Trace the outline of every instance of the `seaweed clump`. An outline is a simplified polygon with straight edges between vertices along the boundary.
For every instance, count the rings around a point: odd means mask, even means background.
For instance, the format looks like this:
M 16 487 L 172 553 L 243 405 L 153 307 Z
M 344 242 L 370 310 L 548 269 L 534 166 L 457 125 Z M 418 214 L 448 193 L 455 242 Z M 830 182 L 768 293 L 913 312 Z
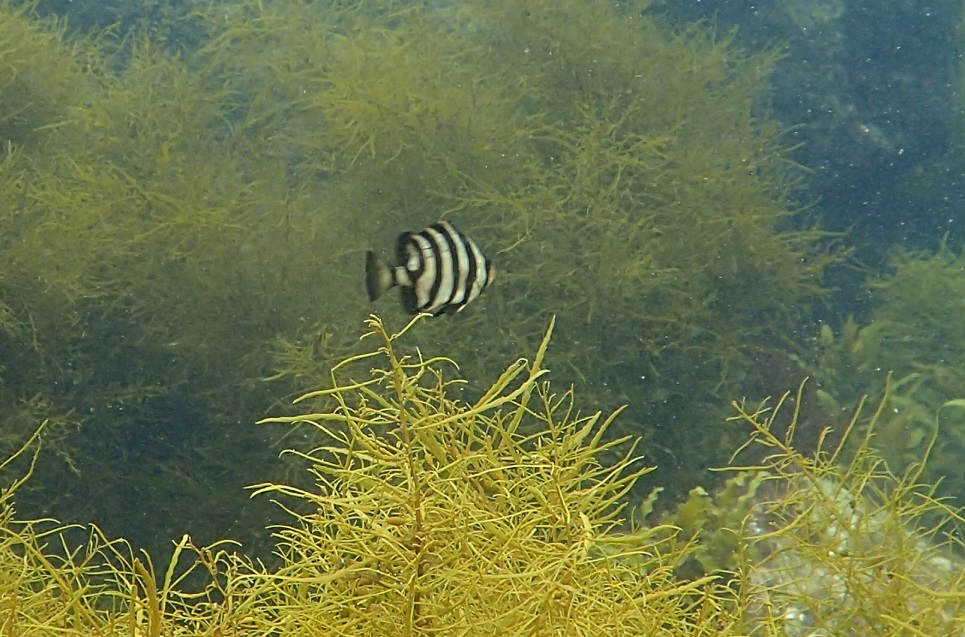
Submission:
M 749 551 L 741 557 L 742 582 L 751 594 L 743 610 L 788 635 L 823 634 L 848 635 L 957 635 L 965 619 L 965 559 L 960 509 L 935 497 L 935 487 L 921 477 L 936 439 L 932 438 L 920 460 L 895 473 L 872 446 L 877 426 L 887 424 L 887 400 L 881 403 L 863 432 L 858 424 L 861 405 L 835 444 L 828 444 L 826 435 L 814 456 L 806 456 L 795 450 L 793 444 L 803 394 L 799 389 L 791 425 L 781 437 L 774 426 L 787 394 L 771 410 L 763 406 L 749 410 L 738 404 L 736 419 L 753 426 L 753 439 L 769 450 L 758 468 L 769 474 L 757 507 L 744 519 L 743 532 L 750 538 Z
M 712 603 L 704 589 L 710 581 L 676 582 L 671 567 L 687 549 L 656 556 L 650 547 L 631 546 L 623 551 L 601 550 L 620 521 L 621 501 L 635 479 L 650 469 L 639 466 L 624 438 L 603 443 L 603 435 L 615 417 L 577 416 L 570 391 L 556 396 L 541 379 L 547 371 L 542 366 L 552 326 L 533 360 L 513 363 L 475 403 L 462 404 L 448 397 L 454 387 L 440 372 L 445 359 L 424 360 L 399 356 L 395 342 L 406 330 L 390 337 L 377 319 L 369 322 L 381 344 L 376 351 L 345 361 L 346 368 L 377 357 L 387 362 L 362 381 L 339 380 L 344 368 L 335 369 L 333 389 L 307 394 L 303 400 L 334 400 L 335 409 L 277 420 L 321 428 L 336 443 L 306 454 L 318 483 L 312 492 L 269 484 L 257 491 L 285 494 L 311 504 L 310 513 L 297 515 L 299 523 L 277 533 L 286 567 L 265 578 L 280 606 L 260 614 L 252 627 L 267 628 L 282 624 L 296 632 L 320 625 L 365 634 L 525 634 L 636 635 L 657 629 L 661 634 L 696 634 L 697 624 L 713 621 Z M 597 454 L 623 446 L 622 460 L 610 466 L 599 464 Z
M 153 24 L 109 47 L 110 35 L 97 33 L 95 48 L 38 27 L 35 14 L 3 0 L 1 28 L 41 35 L 17 41 L 28 49 L 0 73 L 46 108 L 16 109 L 34 119 L 7 134 L 0 188 L 8 205 L 0 213 L 5 269 L 0 275 L 1 410 L 6 413 L 83 420 L 82 432 L 69 441 L 75 466 L 41 467 L 35 483 L 55 484 L 20 504 L 80 521 L 92 505 L 98 520 L 130 535 L 156 528 L 155 539 L 207 527 L 209 540 L 240 524 L 225 496 L 274 460 L 251 458 L 278 429 L 238 426 L 265 416 L 280 399 L 316 387 L 354 340 L 356 322 L 368 313 L 358 268 L 365 247 L 387 246 L 401 229 L 422 227 L 441 216 L 458 218 L 500 263 L 500 283 L 463 322 L 440 321 L 410 330 L 410 343 L 465 357 L 467 378 L 488 378 L 521 343 L 537 344 L 549 314 L 559 316 L 555 367 L 601 407 L 629 402 L 634 413 L 614 425 L 614 437 L 633 432 L 653 436 L 652 455 L 670 446 L 683 468 L 718 462 L 723 432 L 705 417 L 720 393 L 767 367 L 760 364 L 824 295 L 822 272 L 839 257 L 793 204 L 794 174 L 767 106 L 767 77 L 779 52 L 745 55 L 726 37 L 700 26 L 671 34 L 646 13 L 646 3 L 492 2 L 450 5 L 426 1 L 399 4 L 235 1 L 191 4 L 185 48 L 157 39 L 175 25 Z M 206 521 L 187 503 L 207 501 Z M 154 526 L 140 521 L 160 511 Z
M 767 85 L 780 50 L 747 55 L 734 45 L 734 37 L 700 25 L 672 34 L 647 12 L 647 3 L 525 2 L 516 0 L 453 5 L 419 2 L 391 6 L 366 1 L 323 8 L 305 1 L 270 5 L 257 1 L 218 3 L 199 13 L 210 27 L 210 42 L 200 50 L 197 62 L 229 89 L 230 117 L 237 132 L 260 139 L 259 155 L 284 158 L 293 178 L 314 185 L 336 223 L 318 232 L 329 235 L 348 217 L 355 231 L 376 246 L 388 246 L 399 229 L 421 227 L 438 216 L 452 216 L 492 249 L 501 271 L 499 286 L 462 323 L 435 323 L 429 337 L 418 330 L 412 336 L 452 353 L 467 352 L 465 333 L 471 332 L 487 347 L 475 349 L 465 371 L 473 377 L 494 373 L 516 343 L 536 343 L 547 315 L 559 316 L 560 345 L 550 354 L 583 394 L 605 405 L 631 403 L 629 423 L 678 422 L 687 426 L 651 428 L 657 448 L 670 447 L 683 467 L 722 461 L 722 431 L 699 420 L 708 405 L 746 379 L 769 384 L 768 361 L 784 358 L 783 349 L 813 306 L 827 297 L 822 274 L 842 259 L 830 236 L 807 219 L 807 206 L 794 201 L 800 172 L 789 160 L 780 125 L 769 114 Z M 278 375 L 316 380 L 296 354 L 310 348 L 312 334 L 284 335 L 291 355 L 278 364 Z
M 124 630 L 149 634 L 313 634 L 319 630 L 369 635 L 532 635 L 536 634 L 627 635 L 729 634 L 730 614 L 720 603 L 711 579 L 677 582 L 672 567 L 688 553 L 687 547 L 660 552 L 655 545 L 620 542 L 611 533 L 620 522 L 621 500 L 636 477 L 650 470 L 639 464 L 629 441 L 602 442 L 602 435 L 615 416 L 577 415 L 570 392 L 552 394 L 542 365 L 552 326 L 532 361 L 514 362 L 477 401 L 465 405 L 449 397 L 459 382 L 445 380 L 442 370 L 451 361 L 397 356 L 397 341 L 407 330 L 390 335 L 377 318 L 369 322 L 378 345 L 369 353 L 349 359 L 334 369 L 332 388 L 307 395 L 301 400 L 321 409 L 298 417 L 273 420 L 324 428 L 334 443 L 299 455 L 310 463 L 317 485 L 307 490 L 279 484 L 260 484 L 255 492 L 276 494 L 289 504 L 294 520 L 275 529 L 282 566 L 271 571 L 229 551 L 227 543 L 198 548 L 186 537 L 177 543 L 170 565 L 157 571 L 149 557 L 135 554 L 123 541 L 109 541 L 95 530 L 85 549 L 71 547 L 63 529 L 13 524 L 8 492 L 3 498 L 5 542 L 0 544 L 0 560 L 22 561 L 3 572 L 21 574 L 0 579 L 4 598 L 16 600 L 3 624 L 9 632 L 37 629 L 89 635 Z M 596 454 L 620 446 L 623 460 L 612 467 L 599 464 Z M 349 373 L 374 362 L 374 370 L 358 379 Z M 522 424 L 533 420 L 535 433 L 522 434 Z
M 238 426 L 263 416 L 278 397 L 294 390 L 264 383 L 275 335 L 301 327 L 304 315 L 337 315 L 304 291 L 304 281 L 319 279 L 317 260 L 291 258 L 297 242 L 309 253 L 320 246 L 297 218 L 325 223 L 304 188 L 287 189 L 285 163 L 256 158 L 250 139 L 232 134 L 225 94 L 199 69 L 139 31 L 113 44 L 109 34 L 67 37 L 63 24 L 6 0 L 0 1 L 0 91 L 0 191 L 6 204 L 0 212 L 0 242 L 5 257 L 0 282 L 0 449 L 14 449 L 29 436 L 33 422 L 50 419 L 45 438 L 61 440 L 61 453 L 42 455 L 36 476 L 19 494 L 20 507 L 37 515 L 76 521 L 93 520 L 159 553 L 170 537 L 189 530 L 209 541 L 226 534 L 263 533 L 264 511 L 246 507 L 241 514 L 223 496 L 257 479 L 245 471 L 275 464 L 274 453 L 263 451 L 269 430 Z M 336 300 L 344 294 L 329 275 L 328 296 Z M 193 504 L 207 501 L 204 515 Z
M 693 490 L 690 499 L 663 520 L 682 530 L 674 541 L 696 541 L 697 573 L 717 573 L 729 579 L 736 593 L 743 624 L 754 635 L 957 635 L 965 616 L 965 547 L 962 540 L 960 510 L 935 496 L 935 487 L 921 478 L 934 438 L 930 440 L 920 461 L 895 474 L 874 446 L 877 428 L 888 424 L 887 399 L 867 420 L 859 409 L 841 433 L 826 429 L 813 456 L 796 450 L 794 440 L 802 413 L 804 384 L 795 397 L 787 392 L 775 405 L 735 403 L 735 421 L 751 426 L 751 437 L 738 453 L 755 457 L 752 466 L 731 465 L 727 470 L 737 472 L 717 493 Z M 792 409 L 790 426 L 781 411 Z
M 93 528 L 84 539 L 50 522 L 15 522 L 11 500 L 23 477 L 0 495 L 0 599 L 7 601 L 3 627 L 10 635 L 35 631 L 62 634 L 230 635 L 234 634 L 491 635 L 753 635 L 781 637 L 812 635 L 953 635 L 965 618 L 965 580 L 960 538 L 915 525 L 927 511 L 957 515 L 934 498 L 915 470 L 900 477 L 888 472 L 865 438 L 856 454 L 839 445 L 808 458 L 793 449 L 794 425 L 784 438 L 773 432 L 779 409 L 737 407 L 737 419 L 752 426 L 751 442 L 768 451 L 754 466 L 737 467 L 753 486 L 729 529 L 718 523 L 692 538 L 681 525 L 657 524 L 622 533 L 625 496 L 635 480 L 651 469 L 640 464 L 633 440 L 603 438 L 616 416 L 579 415 L 571 391 L 552 393 L 544 364 L 552 323 L 533 359 L 514 362 L 472 403 L 457 399 L 462 382 L 445 377 L 452 360 L 399 355 L 399 344 L 419 319 L 392 335 L 377 318 L 370 319 L 369 351 L 334 366 L 331 387 L 302 397 L 305 414 L 268 421 L 323 429 L 332 443 L 295 455 L 308 463 L 316 484 L 310 489 L 268 482 L 253 488 L 282 502 L 292 517 L 274 530 L 281 567 L 269 568 L 237 553 L 229 541 L 198 547 L 186 536 L 178 541 L 166 566 Z M 730 568 L 697 577 L 683 578 L 682 572 L 713 532 L 734 536 Z M 29 460 L 28 477 L 36 459 L 39 431 L 12 459 Z M 619 449 L 621 461 L 604 466 L 596 456 Z
M 839 413 L 856 405 L 867 387 L 883 387 L 888 374 L 887 393 L 879 396 L 887 402 L 888 417 L 877 423 L 872 443 L 895 473 L 924 462 L 923 477 L 928 483 L 939 483 L 938 494 L 952 498 L 961 507 L 965 484 L 961 461 L 965 450 L 965 320 L 961 311 L 963 291 L 965 287 L 965 259 L 960 248 L 956 251 L 945 237 L 936 250 L 898 250 L 890 257 L 888 271 L 870 283 L 873 306 L 863 320 L 848 319 L 837 333 L 825 325 L 817 340 L 814 374 L 821 384 L 819 395 L 828 411 Z

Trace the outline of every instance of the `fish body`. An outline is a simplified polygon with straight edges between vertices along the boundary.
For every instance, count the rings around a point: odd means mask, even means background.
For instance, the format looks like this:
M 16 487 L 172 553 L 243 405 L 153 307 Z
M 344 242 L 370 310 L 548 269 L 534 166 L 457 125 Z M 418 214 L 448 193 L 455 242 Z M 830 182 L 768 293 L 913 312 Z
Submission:
M 475 242 L 446 221 L 440 221 L 419 232 L 403 232 L 397 240 L 396 263 L 392 265 L 385 263 L 372 251 L 367 251 L 366 266 L 366 284 L 370 301 L 374 300 L 393 287 L 400 286 L 403 308 L 411 314 L 426 313 L 436 315 L 460 312 L 494 281 L 495 269 L 491 261 L 484 255 Z

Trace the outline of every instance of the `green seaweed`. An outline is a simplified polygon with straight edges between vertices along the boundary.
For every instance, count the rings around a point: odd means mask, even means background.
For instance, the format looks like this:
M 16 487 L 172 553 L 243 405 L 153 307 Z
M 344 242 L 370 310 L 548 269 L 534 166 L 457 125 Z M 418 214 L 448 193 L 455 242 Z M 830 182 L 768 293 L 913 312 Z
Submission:
M 776 433 L 787 394 L 772 406 L 735 403 L 735 420 L 751 428 L 741 454 L 757 448 L 752 466 L 733 465 L 736 476 L 719 496 L 696 492 L 694 502 L 680 508 L 689 529 L 658 523 L 622 533 L 626 496 L 635 481 L 653 469 L 640 462 L 636 441 L 604 437 L 620 414 L 580 413 L 572 391 L 554 392 L 545 365 L 553 321 L 532 358 L 516 360 L 473 400 L 466 400 L 452 360 L 402 354 L 403 344 L 426 319 L 420 316 L 394 334 L 373 315 L 363 352 L 334 365 L 328 387 L 305 395 L 295 405 L 303 413 L 262 422 L 322 429 L 330 443 L 294 455 L 313 480 L 306 486 L 267 481 L 252 488 L 283 503 L 287 518 L 274 528 L 279 565 L 270 569 L 239 553 L 233 541 L 197 545 L 187 534 L 175 542 L 171 557 L 160 562 L 97 529 L 66 528 L 49 521 L 18 522 L 11 504 L 33 477 L 43 426 L 0 466 L 0 471 L 19 458 L 28 462 L 20 478 L 0 494 L 0 599 L 10 600 L 2 621 L 7 633 L 194 635 L 260 634 L 303 635 L 332 631 L 366 635 L 503 634 L 784 636 L 814 634 L 951 635 L 965 618 L 961 537 L 919 524 L 925 515 L 959 520 L 958 513 L 933 497 L 933 487 L 921 482 L 921 464 L 898 476 L 889 471 L 853 418 L 840 443 L 806 456 L 793 448 L 803 392 L 799 391 L 787 434 Z M 727 536 L 730 571 L 684 578 L 681 568 Z M 600 462 L 606 450 L 619 450 L 619 463 Z
M 883 400 L 864 426 L 861 405 L 835 442 L 826 430 L 814 455 L 804 455 L 794 449 L 794 439 L 801 412 L 803 384 L 793 406 L 792 422 L 783 435 L 774 427 L 788 394 L 771 406 L 750 407 L 735 403 L 738 412 L 734 419 L 752 426 L 752 439 L 763 446 L 766 454 L 749 469 L 765 474 L 758 507 L 743 520 L 739 576 L 749 597 L 744 611 L 756 617 L 763 635 L 769 630 L 791 635 L 813 634 L 814 630 L 843 635 L 883 634 L 953 634 L 965 609 L 962 562 L 962 535 L 953 529 L 963 521 L 959 510 L 935 496 L 935 486 L 925 481 L 923 472 L 936 441 L 933 436 L 918 460 L 895 473 L 875 447 L 877 429 L 888 422 L 888 400 Z
M 66 42 L 64 36 L 65 28 L 63 22 L 50 18 L 39 20 L 33 15 L 31 2 L 19 7 L 5 1 L 0 7 L 4 17 L 0 26 L 0 93 L 3 97 L 0 107 L 0 143 L 8 154 L 13 147 L 36 143 L 38 130 L 58 122 L 72 106 L 82 102 L 86 94 L 84 65 L 98 61 L 99 52 L 92 41 L 83 39 Z
M 412 325 L 390 336 L 377 318 L 370 321 L 377 348 L 363 358 L 380 362 L 368 378 L 347 377 L 336 367 L 332 388 L 306 395 L 303 399 L 333 398 L 333 409 L 278 420 L 321 428 L 334 443 L 302 456 L 312 464 L 317 486 L 310 490 L 267 484 L 255 491 L 288 495 L 311 504 L 310 513 L 297 515 L 298 524 L 279 531 L 280 548 L 288 566 L 263 578 L 285 606 L 259 614 L 253 624 L 271 626 L 283 619 L 294 633 L 319 625 L 371 634 L 403 633 L 542 634 L 564 629 L 581 634 L 633 634 L 662 622 L 667 631 L 688 630 L 690 609 L 704 582 L 677 584 L 664 564 L 677 556 L 651 557 L 647 576 L 623 564 L 623 554 L 638 554 L 638 549 L 601 553 L 597 547 L 619 520 L 620 502 L 635 478 L 651 469 L 638 465 L 624 439 L 602 442 L 613 417 L 577 416 L 570 393 L 555 395 L 544 382 L 543 362 L 552 325 L 531 363 L 521 360 L 508 368 L 478 400 L 468 403 L 447 396 L 460 385 L 444 377 L 445 359 L 424 360 L 400 356 L 396 346 Z M 598 463 L 597 454 L 620 445 L 622 460 L 611 467 Z M 633 602 L 643 596 L 651 600 L 646 605 Z
M 499 283 L 459 319 L 417 326 L 408 347 L 463 356 L 468 379 L 493 374 L 521 343 L 537 344 L 548 315 L 560 316 L 552 364 L 592 400 L 610 408 L 629 401 L 632 412 L 612 435 L 641 434 L 658 460 L 676 459 L 690 471 L 671 488 L 688 490 L 733 438 L 708 416 L 737 385 L 774 383 L 760 359 L 782 357 L 783 344 L 825 294 L 821 274 L 842 256 L 793 200 L 796 173 L 767 107 L 767 77 L 780 52 L 746 54 L 705 24 L 672 34 L 646 14 L 646 3 L 606 5 L 570 1 L 483 3 L 447 8 L 434 3 L 215 2 L 194 4 L 182 14 L 197 46 L 176 47 L 153 36 L 178 27 L 171 23 L 126 31 L 118 43 L 102 31 L 80 39 L 7 2 L 0 4 L 5 30 L 30 54 L 12 59 L 3 75 L 27 97 L 43 90 L 45 109 L 30 110 L 30 122 L 9 131 L 0 177 L 5 268 L 0 275 L 0 350 L 5 357 L 3 400 L 11 413 L 34 396 L 85 423 L 70 441 L 77 469 L 100 498 L 78 498 L 67 466 L 44 468 L 63 507 L 79 501 L 112 502 L 96 518 L 125 520 L 100 476 L 121 457 L 145 511 L 166 510 L 151 494 L 184 490 L 200 500 L 221 499 L 212 474 L 241 485 L 250 469 L 286 472 L 265 455 L 250 463 L 237 460 L 292 434 L 244 426 L 325 378 L 335 360 L 355 348 L 354 325 L 369 312 L 358 268 L 366 248 L 389 249 L 399 230 L 420 228 L 442 216 L 455 218 L 495 258 Z M 151 489 L 143 466 L 153 452 L 169 490 Z M 171 525 L 201 523 L 180 504 Z M 305 449 L 325 441 L 306 432 Z M 225 504 L 221 524 L 234 525 Z M 74 507 L 61 517 L 80 519 Z
M 751 435 L 725 470 L 735 474 L 713 493 L 692 489 L 690 498 L 660 518 L 663 524 L 680 530 L 679 535 L 665 535 L 670 546 L 688 543 L 700 568 L 680 568 L 679 573 L 693 578 L 718 573 L 733 591 L 741 626 L 751 635 L 954 634 L 965 608 L 963 591 L 961 510 L 936 495 L 936 488 L 922 477 L 937 438 L 931 436 L 917 460 L 895 474 L 878 448 L 878 435 L 891 419 L 889 399 L 883 399 L 875 411 L 866 415 L 863 402 L 840 432 L 825 428 L 814 452 L 805 453 L 795 448 L 807 396 L 803 383 L 797 392 L 757 405 L 735 401 L 736 414 L 730 420 L 749 427 Z
M 965 478 L 960 461 L 965 445 L 963 413 L 957 403 L 965 393 L 961 334 L 965 329 L 960 310 L 961 289 L 965 289 L 965 260 L 943 240 L 936 251 L 898 250 L 891 258 L 888 271 L 871 282 L 873 307 L 864 323 L 849 319 L 837 335 L 827 326 L 820 335 L 812 372 L 822 385 L 821 396 L 828 409 L 839 413 L 854 406 L 868 387 L 882 386 L 886 374 L 892 378 L 887 397 L 888 416 L 876 424 L 873 445 L 896 473 L 923 461 L 925 451 L 932 448 L 922 474 L 928 482 L 940 482 L 939 494 L 960 500 Z

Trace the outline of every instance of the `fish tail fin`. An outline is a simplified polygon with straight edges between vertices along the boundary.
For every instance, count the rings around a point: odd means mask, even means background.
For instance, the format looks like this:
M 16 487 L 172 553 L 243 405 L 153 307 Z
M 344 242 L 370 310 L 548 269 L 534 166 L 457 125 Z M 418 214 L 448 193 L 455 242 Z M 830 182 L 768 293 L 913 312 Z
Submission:
M 366 283 L 369 300 L 373 301 L 383 294 L 387 290 L 395 286 L 396 282 L 393 270 L 371 250 L 366 253 Z

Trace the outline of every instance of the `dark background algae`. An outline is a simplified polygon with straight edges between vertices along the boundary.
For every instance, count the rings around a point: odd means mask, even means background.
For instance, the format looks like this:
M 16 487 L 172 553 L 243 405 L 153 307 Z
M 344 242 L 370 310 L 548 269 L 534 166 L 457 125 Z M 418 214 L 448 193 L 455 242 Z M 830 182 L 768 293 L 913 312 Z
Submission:
M 304 481 L 303 467 L 277 452 L 320 444 L 306 428 L 254 424 L 261 416 L 292 414 L 291 397 L 327 384 L 329 367 L 356 348 L 364 317 L 377 310 L 396 328 L 406 320 L 391 298 L 368 305 L 360 278 L 364 250 L 391 248 L 395 235 L 447 216 L 471 234 L 498 263 L 498 283 L 461 316 L 421 323 L 408 337 L 412 352 L 450 355 L 463 364 L 467 400 L 487 386 L 504 365 L 534 348 L 553 314 L 558 325 L 548 361 L 556 385 L 575 384 L 580 403 L 607 410 L 628 403 L 612 433 L 640 435 L 647 461 L 661 467 L 638 486 L 637 499 L 659 484 L 669 506 L 696 484 L 714 485 L 709 467 L 722 465 L 747 432 L 725 423 L 730 399 L 778 394 L 813 376 L 802 440 L 843 421 L 863 393 L 882 394 L 887 371 L 894 370 L 894 418 L 883 426 L 882 451 L 897 468 L 919 459 L 929 436 L 940 436 L 928 475 L 953 495 L 961 494 L 965 423 L 942 404 L 965 394 L 964 330 L 945 329 L 965 298 L 958 217 L 962 195 L 959 3 L 819 2 L 600 3 L 562 2 L 380 3 L 40 2 L 34 7 L 0 3 L 0 144 L 0 242 L 0 443 L 13 451 L 43 418 L 49 420 L 41 462 L 17 501 L 22 515 L 92 522 L 160 555 L 184 532 L 202 543 L 232 536 L 252 554 L 267 558 L 271 544 L 265 525 L 283 514 L 266 498 L 249 499 L 244 486 L 267 480 Z

